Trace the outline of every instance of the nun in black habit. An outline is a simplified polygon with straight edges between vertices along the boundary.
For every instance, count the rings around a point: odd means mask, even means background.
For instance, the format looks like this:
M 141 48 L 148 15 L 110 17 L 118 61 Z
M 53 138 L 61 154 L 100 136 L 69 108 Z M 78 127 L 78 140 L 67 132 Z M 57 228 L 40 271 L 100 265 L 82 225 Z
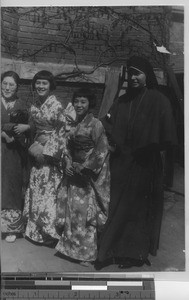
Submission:
M 115 146 L 115 150 L 111 156 L 111 193 L 109 217 L 99 240 L 99 245 L 98 258 L 95 265 L 96 269 L 100 269 L 109 262 L 118 263 L 120 268 L 128 268 L 134 266 L 141 266 L 145 263 L 149 265 L 148 254 L 156 255 L 159 243 L 160 232 L 163 209 L 163 175 L 161 153 L 168 146 L 177 144 L 176 131 L 172 113 L 172 109 L 169 101 L 163 94 L 158 91 L 158 84 L 151 65 L 146 59 L 136 56 L 129 58 L 127 65 L 128 71 L 128 88 L 127 93 L 115 100 L 108 114 L 103 120 L 103 124 L 109 137 L 111 143 Z

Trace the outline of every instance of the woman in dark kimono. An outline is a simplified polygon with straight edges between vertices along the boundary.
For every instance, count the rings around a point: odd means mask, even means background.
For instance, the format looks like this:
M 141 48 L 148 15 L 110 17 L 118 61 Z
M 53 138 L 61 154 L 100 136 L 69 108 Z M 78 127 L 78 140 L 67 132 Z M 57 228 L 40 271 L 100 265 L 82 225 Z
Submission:
M 111 195 L 109 216 L 100 239 L 98 258 L 96 262 L 96 268 L 100 269 L 107 263 L 111 262 L 118 263 L 120 268 L 128 268 L 134 266 L 141 266 L 145 263 L 150 264 L 148 260 L 148 254 L 155 255 L 158 248 L 163 207 L 163 180 L 161 154 L 160 151 L 166 149 L 166 145 L 176 144 L 176 136 L 171 107 L 168 99 L 156 89 L 157 83 L 153 69 L 149 62 L 143 58 L 134 56 L 130 58 L 127 65 L 128 69 L 128 90 L 126 94 L 116 99 L 109 113 L 106 117 L 103 123 L 109 135 L 110 141 L 114 145 L 115 149 L 111 156 Z
M 5 234 L 5 238 L 7 242 L 14 242 L 17 235 L 23 233 L 24 229 L 24 225 L 22 217 L 23 201 L 23 195 L 22 191 L 23 187 L 23 172 L 27 165 L 27 137 L 25 133 L 29 129 L 29 125 L 27 123 L 28 116 L 26 103 L 17 97 L 17 91 L 19 83 L 19 78 L 18 74 L 12 71 L 7 71 L 1 75 L 1 92 L 2 96 L 1 101 L 1 188 L 2 186 L 1 193 L 2 198 L 1 207 L 1 232 Z

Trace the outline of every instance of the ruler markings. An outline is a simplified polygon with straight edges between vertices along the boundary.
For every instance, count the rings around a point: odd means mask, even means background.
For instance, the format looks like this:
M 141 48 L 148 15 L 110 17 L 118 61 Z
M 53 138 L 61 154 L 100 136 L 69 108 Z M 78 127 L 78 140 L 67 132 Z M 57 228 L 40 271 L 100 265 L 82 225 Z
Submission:
M 26 297 L 3 297 L 4 300 L 10 300 L 15 299 L 13 300 L 19 299 L 23 300 L 25 299 L 29 300 L 30 299 L 39 300 L 51 299 L 49 300 L 61 299 L 65 299 L 69 300 L 73 299 L 77 300 L 86 299 L 136 299 L 134 300 L 141 299 L 154 300 L 155 298 L 154 296 L 148 297 L 143 297 L 142 295 L 132 294 L 127 294 L 121 293 L 114 291 L 109 294 L 105 295 L 101 295 L 101 293 L 97 292 L 97 294 L 94 294 L 90 292 L 90 294 L 83 293 L 82 295 L 80 294 L 76 294 L 75 296 L 69 293 L 67 294 L 63 294 L 61 298 L 60 299 L 60 295 L 58 292 L 58 296 L 55 294 L 45 293 L 41 294 L 37 297 L 33 297 L 35 296 L 30 294 Z

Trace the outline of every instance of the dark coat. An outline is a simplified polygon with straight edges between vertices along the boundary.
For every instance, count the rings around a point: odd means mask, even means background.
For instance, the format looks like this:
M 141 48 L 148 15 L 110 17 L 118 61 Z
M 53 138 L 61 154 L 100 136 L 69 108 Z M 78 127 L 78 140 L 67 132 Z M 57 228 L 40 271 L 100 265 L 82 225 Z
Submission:
M 109 217 L 100 239 L 98 260 L 102 261 L 109 257 L 128 257 L 138 259 L 147 258 L 148 254 L 156 255 L 159 239 L 163 207 L 163 179 L 161 155 L 161 150 L 166 148 L 167 145 L 176 144 L 176 132 L 170 104 L 168 99 L 158 91 L 145 88 L 139 94 L 134 96 L 129 94 L 122 96 L 116 100 L 110 111 L 109 118 L 102 121 L 105 127 L 111 143 L 116 146 L 115 151 L 111 156 L 111 193 Z
M 26 137 L 25 135 L 21 135 L 19 138 L 15 138 L 15 140 L 13 143 L 7 144 L 4 138 L 1 138 L 1 184 L 2 188 L 1 195 L 2 202 L 1 207 L 3 209 L 16 209 L 21 210 L 23 205 L 22 201 L 23 195 L 22 197 L 23 175 L 23 171 L 26 167 L 27 161 L 27 146 L 24 141 L 25 141 Z M 1 106 L 1 130 L 6 132 L 10 136 L 14 136 L 13 129 L 15 123 L 10 122 L 10 113 L 19 110 L 26 110 L 26 106 L 25 106 L 24 102 L 19 99 L 17 99 L 14 107 L 10 111 L 6 110 L 3 104 Z

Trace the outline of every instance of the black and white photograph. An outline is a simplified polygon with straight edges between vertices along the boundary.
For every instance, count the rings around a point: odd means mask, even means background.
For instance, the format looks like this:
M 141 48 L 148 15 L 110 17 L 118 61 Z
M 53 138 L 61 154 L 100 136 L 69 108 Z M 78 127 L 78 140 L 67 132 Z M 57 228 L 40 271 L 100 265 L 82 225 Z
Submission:
M 87 6 L 33 6 L 31 1 L 31 6 L 1 6 L 1 269 L 1 273 L 54 272 L 108 272 L 186 272 L 185 209 L 185 142 L 184 29 L 185 7 L 181 5 L 133 5 Z

